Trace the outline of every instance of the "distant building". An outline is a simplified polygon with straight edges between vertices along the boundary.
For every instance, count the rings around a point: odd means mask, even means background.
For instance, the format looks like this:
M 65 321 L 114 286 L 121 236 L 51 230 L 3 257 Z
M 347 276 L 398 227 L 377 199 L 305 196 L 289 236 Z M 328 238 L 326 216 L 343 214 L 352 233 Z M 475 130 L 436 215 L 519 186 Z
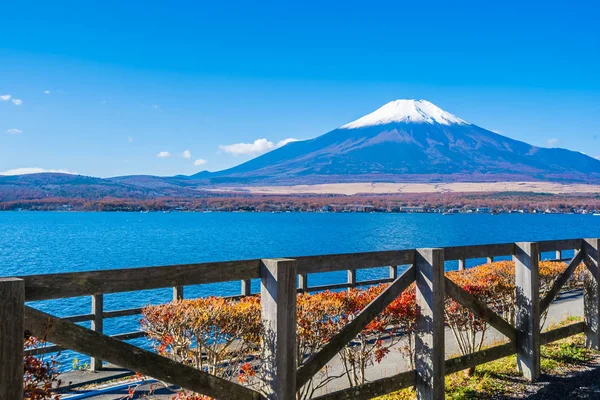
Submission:
M 401 212 L 412 213 L 420 213 L 425 212 L 425 208 L 423 207 L 400 207 L 399 211 Z
M 489 207 L 481 207 L 477 208 L 476 212 L 479 213 L 490 213 L 490 211 L 491 211 Z

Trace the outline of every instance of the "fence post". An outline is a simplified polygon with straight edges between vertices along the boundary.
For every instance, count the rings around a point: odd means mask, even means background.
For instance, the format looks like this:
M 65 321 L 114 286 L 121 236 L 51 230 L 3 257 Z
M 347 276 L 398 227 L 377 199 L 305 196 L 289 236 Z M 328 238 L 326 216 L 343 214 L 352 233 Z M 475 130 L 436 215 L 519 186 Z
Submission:
M 486 259 L 487 263 L 491 263 L 494 262 L 494 257 L 492 257 L 488 256 Z
M 466 260 L 461 258 L 461 259 L 458 260 L 458 270 L 465 270 L 466 268 Z
M 417 319 L 416 325 L 415 346 L 416 385 L 418 399 L 427 400 L 444 399 L 444 380 L 445 372 L 444 368 L 445 352 L 444 302 L 445 298 L 444 291 L 445 282 L 444 269 L 444 250 L 437 248 L 432 249 L 416 249 L 416 300 L 421 312 Z
M 184 297 L 184 287 L 182 286 L 174 286 L 173 289 L 173 299 L 174 303 L 175 301 L 182 300 Z
M 308 287 L 308 274 L 299 274 L 298 277 L 298 290 L 299 288 L 301 292 L 305 292 Z
M 398 267 L 396 266 L 390 266 L 389 269 L 389 278 L 394 280 L 397 279 L 398 275 Z
M 532 381 L 540 377 L 540 306 L 539 283 L 539 249 L 537 243 L 525 242 L 515 243 L 515 252 L 514 256 L 516 279 L 516 310 L 517 351 L 518 368 L 525 378 Z
M 25 291 L 24 281 L 16 278 L 0 278 L 0 391 L 0 399 L 7 400 L 23 400 L 23 356 L 24 334 L 24 322 L 23 322 Z
M 261 267 L 261 293 L 262 315 L 265 329 L 264 338 L 264 348 L 262 358 L 269 394 L 267 398 L 271 400 L 288 400 L 296 397 L 296 305 L 296 260 L 288 259 L 263 259 Z
M 584 276 L 584 314 L 585 326 L 586 346 L 595 349 L 600 349 L 600 253 L 600 239 L 584 239 L 583 243 L 585 262 L 588 266 Z
M 104 310 L 103 303 L 103 294 L 92 295 L 91 311 L 94 316 L 91 322 L 91 330 L 99 333 L 103 333 L 103 314 Z M 94 357 L 90 357 L 90 371 L 97 371 L 102 369 L 102 360 L 98 359 Z
M 356 287 L 356 270 L 354 269 L 352 269 L 347 271 L 348 281 L 349 287 L 350 285 L 349 289 L 352 288 Z
M 555 255 L 555 259 L 557 260 L 561 260 L 562 258 L 562 251 L 560 250 L 556 250 Z
M 251 294 L 251 280 L 247 279 L 241 281 L 241 295 L 243 296 L 247 296 Z

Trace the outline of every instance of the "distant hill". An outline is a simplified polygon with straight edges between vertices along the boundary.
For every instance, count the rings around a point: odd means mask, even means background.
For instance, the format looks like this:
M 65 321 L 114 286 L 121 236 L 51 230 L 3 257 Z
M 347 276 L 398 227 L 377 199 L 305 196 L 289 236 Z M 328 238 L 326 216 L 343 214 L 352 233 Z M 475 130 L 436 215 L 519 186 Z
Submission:
M 195 177 L 212 183 L 271 184 L 307 184 L 341 182 L 387 181 L 394 182 L 471 181 L 547 181 L 596 183 L 600 181 L 600 161 L 581 153 L 557 148 L 541 148 L 492 132 L 461 119 L 424 100 L 396 100 L 357 120 L 311 140 L 293 142 L 235 167 L 208 175 L 204 172 Z
M 11 201 L 50 198 L 48 197 L 94 200 L 110 197 L 116 198 L 145 199 L 160 197 L 198 197 L 199 192 L 187 187 L 184 183 L 185 179 L 181 181 L 176 178 L 165 178 L 149 176 L 123 177 L 104 179 L 84 176 L 59 173 L 42 173 L 36 174 L 13 176 L 0 176 L 0 201 Z
M 541 148 L 489 131 L 457 117 L 424 100 L 396 100 L 359 119 L 313 139 L 291 143 L 230 169 L 212 173 L 207 171 L 191 176 L 160 177 L 143 175 L 115 177 L 106 179 L 57 173 L 49 173 L 15 176 L 0 176 L 0 202 L 48 198 L 97 199 L 109 198 L 148 199 L 162 197 L 200 197 L 207 194 L 202 189 L 223 186 L 281 185 L 358 182 L 483 182 L 548 181 L 566 183 L 600 183 L 600 161 L 581 153 L 557 148 Z

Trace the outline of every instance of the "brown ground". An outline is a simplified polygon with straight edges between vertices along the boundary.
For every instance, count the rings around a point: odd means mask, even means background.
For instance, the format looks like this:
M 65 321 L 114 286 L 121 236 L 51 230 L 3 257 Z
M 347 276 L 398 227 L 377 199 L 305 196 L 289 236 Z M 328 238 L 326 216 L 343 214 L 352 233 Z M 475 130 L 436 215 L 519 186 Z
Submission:
M 423 183 L 387 183 L 383 182 L 367 183 L 340 183 L 309 185 L 281 186 L 222 187 L 209 190 L 231 192 L 242 191 L 259 194 L 272 194 L 276 195 L 289 194 L 336 194 L 351 195 L 360 193 L 371 194 L 418 193 L 440 193 L 447 192 L 462 193 L 485 192 L 532 192 L 557 194 L 566 193 L 600 193 L 600 185 L 572 184 L 564 184 L 548 182 L 503 182 Z

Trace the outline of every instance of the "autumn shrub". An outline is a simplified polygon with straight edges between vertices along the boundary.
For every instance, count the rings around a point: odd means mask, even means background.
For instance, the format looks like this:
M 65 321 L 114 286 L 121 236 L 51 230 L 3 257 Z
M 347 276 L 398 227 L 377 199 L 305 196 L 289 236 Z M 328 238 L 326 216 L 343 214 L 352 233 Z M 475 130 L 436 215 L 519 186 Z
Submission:
M 344 377 L 350 386 L 356 386 L 366 382 L 366 368 L 381 361 L 405 337 L 406 345 L 400 348 L 412 361 L 414 350 L 414 339 L 412 335 L 415 326 L 417 310 L 415 298 L 415 290 L 414 285 L 399 296 L 381 313 L 375 318 L 347 345 L 340 351 L 341 371 L 333 375 L 327 366 L 316 375 L 303 387 L 299 389 L 298 398 L 303 399 L 311 398 L 315 391 L 334 379 Z M 380 285 L 364 289 L 354 288 L 346 291 L 334 292 L 327 291 L 315 294 L 302 294 L 298 296 L 297 305 L 298 331 L 298 364 L 300 365 L 311 355 L 316 353 L 335 335 L 385 289 L 388 285 Z
M 54 357 L 50 357 L 47 361 L 43 358 L 29 355 L 25 355 L 23 359 L 24 371 L 23 379 L 24 399 L 33 400 L 58 400 L 59 396 L 53 391 L 61 385 L 59 377 L 58 365 Z M 41 348 L 45 343 L 33 337 L 29 337 L 24 340 L 24 349 Z
M 485 264 L 475 268 L 447 273 L 449 278 L 467 292 L 471 294 L 503 317 L 514 326 L 516 314 L 516 296 L 515 265 L 514 261 L 502 261 Z M 446 320 L 454 335 L 460 352 L 464 355 L 480 350 L 483 344 L 489 325 L 453 299 L 447 296 L 445 308 Z M 541 300 L 548 294 L 559 274 L 566 268 L 566 264 L 561 262 L 541 261 L 539 265 L 540 295 Z M 581 272 L 576 272 L 566 283 L 562 290 L 567 290 L 579 287 L 580 283 Z M 541 316 L 541 327 L 545 322 L 548 309 Z M 474 368 L 469 370 L 470 375 L 474 372 Z
M 341 351 L 339 355 L 342 362 L 347 380 L 351 387 L 366 383 L 366 368 L 382 361 L 397 344 L 408 334 L 408 345 L 405 349 L 410 356 L 413 352 L 413 346 L 412 333 L 416 319 L 416 305 L 414 289 L 406 291 L 376 317 Z M 344 325 L 357 315 L 389 285 L 379 285 L 362 290 L 352 290 L 342 293 L 342 298 L 345 304 L 346 318 Z
M 248 357 L 259 352 L 262 328 L 260 303 L 256 295 L 238 300 L 227 299 L 219 297 L 211 297 L 192 300 L 184 300 L 162 305 L 144 307 L 142 314 L 141 326 L 153 342 L 158 353 L 185 364 L 225 379 L 237 378 L 242 381 L 248 380 Z
M 345 312 L 345 305 L 339 293 L 326 291 L 314 294 L 302 293 L 297 296 L 297 363 L 299 367 L 308 357 L 319 352 L 323 347 L 342 327 L 347 320 L 344 316 Z M 325 367 L 302 387 L 298 389 L 297 399 L 310 399 L 316 391 L 341 375 L 332 375 L 330 369 Z

